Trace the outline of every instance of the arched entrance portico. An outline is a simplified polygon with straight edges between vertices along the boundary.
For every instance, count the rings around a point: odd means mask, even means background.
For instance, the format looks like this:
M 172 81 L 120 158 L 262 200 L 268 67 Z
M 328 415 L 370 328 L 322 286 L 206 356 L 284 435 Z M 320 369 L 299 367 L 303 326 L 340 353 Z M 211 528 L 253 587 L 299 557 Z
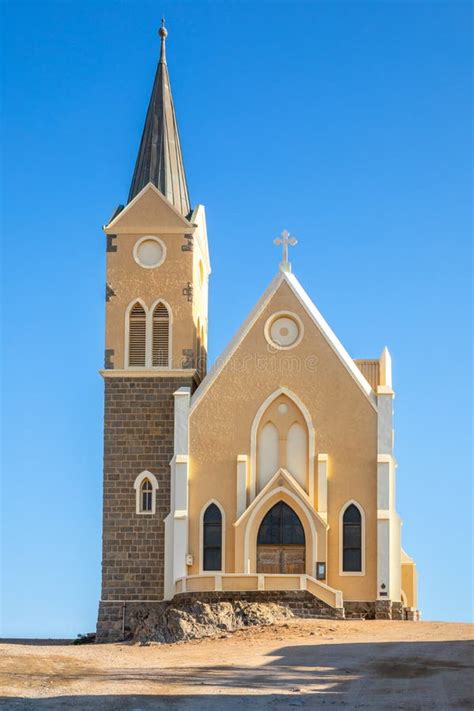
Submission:
M 300 520 L 294 510 L 285 502 L 280 500 L 267 512 L 260 525 L 257 538 L 257 573 L 268 574 L 305 574 L 306 568 L 305 533 Z

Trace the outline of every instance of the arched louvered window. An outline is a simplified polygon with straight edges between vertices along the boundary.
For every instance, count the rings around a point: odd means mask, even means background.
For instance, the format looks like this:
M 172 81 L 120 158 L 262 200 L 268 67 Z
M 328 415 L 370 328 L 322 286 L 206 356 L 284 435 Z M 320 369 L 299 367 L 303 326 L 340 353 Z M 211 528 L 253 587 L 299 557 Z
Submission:
M 153 312 L 153 327 L 152 350 L 152 363 L 153 367 L 169 367 L 169 336 L 170 322 L 168 310 L 163 303 L 158 303 Z
M 151 483 L 149 479 L 144 479 L 141 486 L 140 507 L 142 512 L 152 512 L 153 506 L 153 488 Z
M 362 520 L 360 511 L 354 504 L 350 504 L 346 509 L 343 516 L 343 572 L 362 572 Z
M 146 363 L 146 316 L 145 311 L 141 304 L 137 302 L 132 308 L 129 315 L 129 344 L 128 365 L 131 367 L 145 367 Z
M 220 571 L 222 568 L 222 515 L 220 510 L 216 504 L 212 503 L 207 508 L 204 514 L 203 521 L 203 570 L 214 571 Z

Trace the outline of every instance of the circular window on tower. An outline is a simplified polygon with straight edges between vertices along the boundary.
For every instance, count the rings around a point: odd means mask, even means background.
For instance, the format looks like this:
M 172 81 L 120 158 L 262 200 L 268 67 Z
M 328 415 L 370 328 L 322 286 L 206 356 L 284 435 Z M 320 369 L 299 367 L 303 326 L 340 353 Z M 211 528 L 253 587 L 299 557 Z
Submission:
M 162 240 L 155 236 L 144 236 L 137 241 L 134 247 L 133 252 L 134 259 L 141 267 L 150 269 L 160 266 L 164 261 L 166 254 L 166 247 Z
M 281 349 L 289 349 L 294 347 L 299 344 L 303 336 L 303 325 L 300 318 L 295 314 L 287 312 L 278 312 L 270 317 L 266 322 L 264 331 L 267 342 L 274 347 Z

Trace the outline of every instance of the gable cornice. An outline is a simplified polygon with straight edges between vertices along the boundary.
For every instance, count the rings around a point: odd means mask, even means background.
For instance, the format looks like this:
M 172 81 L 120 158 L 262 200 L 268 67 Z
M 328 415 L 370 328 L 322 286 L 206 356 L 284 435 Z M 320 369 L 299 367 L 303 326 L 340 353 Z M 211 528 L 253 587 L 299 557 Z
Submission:
M 285 491 L 286 488 L 296 494 L 298 499 L 308 508 L 312 516 L 320 522 L 323 527 L 328 531 L 329 525 L 319 514 L 314 508 L 308 495 L 289 472 L 284 468 L 279 468 L 276 472 L 233 525 L 236 529 L 251 513 L 268 494 L 275 492 Z M 285 481 L 286 487 L 278 483 L 280 478 Z
M 153 183 L 149 182 L 126 206 L 126 207 L 117 214 L 110 222 L 102 227 L 105 233 L 116 231 L 117 226 L 125 215 L 134 207 L 147 192 L 152 191 L 180 221 L 182 227 L 176 228 L 176 232 L 185 232 L 193 233 L 196 228 L 196 226 L 184 217 L 166 197 L 158 190 Z M 169 228 L 167 228 L 167 232 L 173 232 Z
M 274 278 L 267 289 L 251 311 L 248 316 L 210 370 L 191 399 L 190 416 L 205 394 L 217 379 L 235 352 L 282 283 L 286 282 L 293 293 L 323 336 L 375 410 L 377 410 L 377 401 L 372 389 L 344 347 L 292 272 L 279 272 Z
M 284 279 L 283 273 L 279 273 L 274 278 L 267 289 L 258 301 L 234 336 L 229 342 L 227 346 L 210 369 L 191 399 L 190 417 L 202 397 L 209 389 L 218 377 L 258 318 L 265 308 L 269 301 Z
M 377 409 L 377 401 L 370 385 L 358 368 L 342 344 L 296 277 L 291 273 L 285 273 L 285 279 L 291 289 L 333 350 L 369 400 L 375 409 Z

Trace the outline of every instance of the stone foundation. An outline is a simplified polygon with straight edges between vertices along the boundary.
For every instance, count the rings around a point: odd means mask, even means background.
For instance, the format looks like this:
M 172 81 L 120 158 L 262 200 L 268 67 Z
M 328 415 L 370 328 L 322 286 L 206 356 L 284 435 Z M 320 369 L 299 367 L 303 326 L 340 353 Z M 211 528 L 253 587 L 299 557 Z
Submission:
M 388 620 L 392 619 L 391 615 L 392 615 L 392 600 L 375 600 L 375 619 L 384 619 Z
M 420 621 L 421 617 L 421 612 L 418 610 L 414 608 L 403 608 L 403 619 L 404 619 L 408 621 Z
M 295 617 L 302 618 L 337 619 L 344 619 L 344 609 L 331 607 L 308 592 L 309 591 L 262 591 L 232 592 L 220 592 L 182 593 L 175 596 L 172 601 L 148 601 L 100 602 L 96 638 L 97 643 L 117 642 L 133 638 L 139 618 L 153 612 L 159 617 L 159 613 L 169 607 L 180 609 L 187 609 L 197 602 L 210 604 L 219 602 L 268 603 L 275 603 L 288 608 Z
M 100 601 L 97 625 L 96 630 L 96 642 L 117 642 L 124 640 L 124 603 L 120 602 L 114 602 Z
M 190 604 L 198 600 L 205 603 L 218 602 L 233 602 L 237 600 L 245 602 L 268 603 L 275 603 L 287 606 L 291 610 L 295 617 L 304 618 L 344 619 L 344 608 L 334 608 L 315 597 L 309 592 L 304 590 L 294 590 L 292 591 L 261 591 L 227 592 L 221 591 L 193 593 L 186 592 L 175 595 L 173 600 L 174 604 Z
M 346 619 L 360 619 L 375 620 L 375 601 L 345 601 L 344 604 L 345 615 Z
M 365 619 L 369 620 L 380 619 L 394 620 L 417 619 L 413 616 L 408 617 L 402 603 L 389 600 L 379 600 L 375 601 L 344 601 L 345 617 L 348 619 Z
M 343 608 L 333 608 L 304 590 L 296 591 L 259 591 L 227 592 L 221 591 L 192 593 L 188 592 L 177 594 L 172 601 L 136 601 L 114 602 L 101 601 L 99 607 L 99 617 L 97 627 L 96 641 L 101 643 L 122 641 L 134 637 L 137 621 L 152 612 L 158 613 L 168 607 L 179 609 L 187 609 L 197 602 L 209 604 L 223 602 L 264 603 L 275 603 L 287 607 L 295 617 L 302 618 L 330 619 L 403 620 L 417 621 L 421 618 L 419 611 L 413 608 L 404 608 L 402 603 L 389 600 L 365 601 L 346 601 Z
M 406 617 L 404 617 L 404 612 L 403 603 L 393 601 L 392 604 L 391 619 L 394 620 L 402 620 Z

